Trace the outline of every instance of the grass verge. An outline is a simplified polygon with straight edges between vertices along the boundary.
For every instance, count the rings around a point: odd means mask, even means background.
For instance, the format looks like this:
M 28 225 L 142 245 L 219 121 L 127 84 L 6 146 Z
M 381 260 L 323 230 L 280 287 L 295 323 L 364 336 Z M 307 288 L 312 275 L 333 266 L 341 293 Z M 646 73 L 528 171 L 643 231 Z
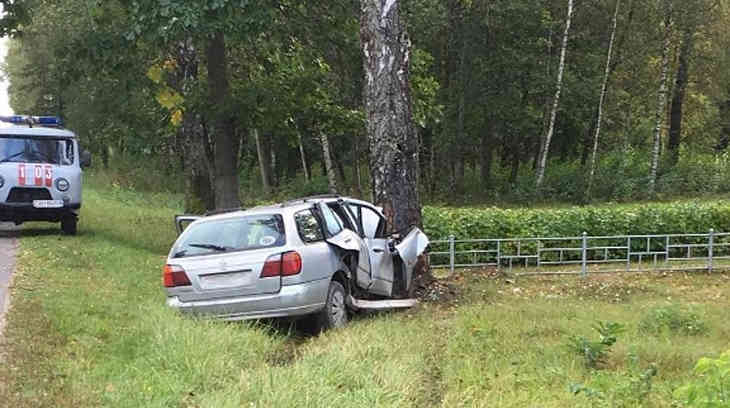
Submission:
M 263 323 L 228 323 L 184 318 L 166 309 L 160 283 L 160 267 L 174 235 L 172 218 L 179 200 L 167 195 L 141 196 L 119 189 L 101 189 L 87 188 L 79 237 L 59 237 L 56 226 L 35 223 L 24 229 L 6 336 L 0 348 L 8 357 L 0 369 L 0 405 L 16 407 L 114 407 L 363 406 L 481 406 L 498 407 L 631 406 L 664 407 L 675 403 L 673 391 L 690 380 L 694 364 L 701 356 L 716 356 L 727 348 L 728 274 L 642 274 L 599 276 L 584 280 L 573 277 L 536 277 L 513 280 L 486 278 L 477 271 L 465 272 L 455 282 L 463 295 L 450 304 L 425 304 L 406 312 L 371 315 L 356 319 L 348 328 L 303 339 Z M 567 347 L 571 336 L 596 336 L 590 327 L 597 321 L 616 321 L 627 326 L 599 369 L 587 368 L 583 357 Z M 649 367 L 655 367 L 657 375 L 645 376 Z M 689 324 L 703 330 L 684 330 Z

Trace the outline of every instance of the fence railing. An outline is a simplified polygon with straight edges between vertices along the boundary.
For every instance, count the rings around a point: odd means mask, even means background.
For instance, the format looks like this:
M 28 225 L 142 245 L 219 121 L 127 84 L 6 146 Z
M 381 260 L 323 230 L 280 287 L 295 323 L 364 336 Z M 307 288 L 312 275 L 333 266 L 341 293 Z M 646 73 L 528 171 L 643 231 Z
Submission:
M 606 272 L 664 270 L 704 270 L 711 271 L 716 267 L 730 267 L 730 262 L 724 265 L 723 261 L 730 261 L 730 233 L 717 233 L 712 230 L 705 234 L 678 234 L 589 236 L 586 232 L 577 237 L 557 237 L 494 239 L 457 239 L 452 235 L 446 240 L 431 240 L 429 258 L 433 269 L 448 269 L 452 275 L 456 268 L 495 268 L 519 275 L 540 274 L 579 274 L 585 276 L 590 273 Z

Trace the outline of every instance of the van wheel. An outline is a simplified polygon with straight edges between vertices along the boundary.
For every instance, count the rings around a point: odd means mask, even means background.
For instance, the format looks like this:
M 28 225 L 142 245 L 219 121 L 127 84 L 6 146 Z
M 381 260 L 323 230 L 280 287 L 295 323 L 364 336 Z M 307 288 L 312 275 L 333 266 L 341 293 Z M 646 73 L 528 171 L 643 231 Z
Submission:
M 77 231 L 77 222 L 78 222 L 77 218 L 72 216 L 68 216 L 61 219 L 61 226 L 62 232 L 66 235 L 76 235 Z
M 331 281 L 328 290 L 327 300 L 323 309 L 316 314 L 316 318 L 318 329 L 323 330 L 344 327 L 348 321 L 348 314 L 346 300 L 346 293 L 344 287 L 338 281 Z

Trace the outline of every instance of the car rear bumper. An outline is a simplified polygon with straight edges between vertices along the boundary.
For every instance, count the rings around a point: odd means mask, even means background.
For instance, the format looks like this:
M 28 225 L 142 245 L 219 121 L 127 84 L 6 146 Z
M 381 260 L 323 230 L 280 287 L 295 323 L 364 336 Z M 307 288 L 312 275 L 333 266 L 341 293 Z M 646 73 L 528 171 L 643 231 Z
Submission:
M 295 285 L 282 286 L 279 293 L 213 299 L 196 301 L 181 301 L 178 296 L 168 296 L 167 305 L 183 312 L 203 315 L 228 320 L 238 320 L 283 317 L 304 315 L 316 312 L 324 307 L 329 286 L 329 278 Z

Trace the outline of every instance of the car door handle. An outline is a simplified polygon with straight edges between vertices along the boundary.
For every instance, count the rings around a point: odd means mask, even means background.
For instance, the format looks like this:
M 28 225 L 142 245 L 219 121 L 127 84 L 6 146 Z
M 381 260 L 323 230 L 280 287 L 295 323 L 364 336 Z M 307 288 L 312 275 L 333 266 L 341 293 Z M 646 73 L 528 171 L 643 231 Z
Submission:
M 384 251 L 384 249 L 379 248 L 375 248 L 374 247 L 373 252 L 378 253 L 383 253 Z
M 353 240 L 350 238 L 345 240 L 344 239 L 344 243 L 349 243 Z

